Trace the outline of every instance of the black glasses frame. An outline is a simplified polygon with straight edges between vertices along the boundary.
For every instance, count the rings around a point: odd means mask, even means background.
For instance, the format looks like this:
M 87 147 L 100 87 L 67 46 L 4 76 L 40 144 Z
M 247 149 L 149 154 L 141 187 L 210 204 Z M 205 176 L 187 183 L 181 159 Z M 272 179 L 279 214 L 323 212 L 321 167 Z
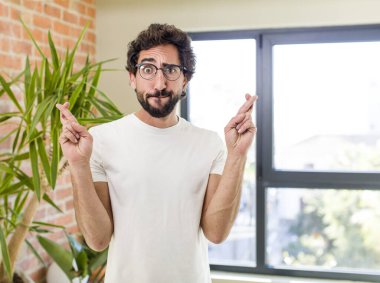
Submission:
M 170 81 L 177 81 L 180 76 L 181 72 L 183 73 L 187 72 L 187 68 L 183 66 L 181 66 L 174 64 L 170 64 L 166 65 L 163 67 L 159 68 L 153 64 L 149 63 L 140 63 L 135 65 L 136 69 L 137 68 L 140 75 L 143 79 L 148 80 L 152 80 L 156 75 L 159 69 L 160 70 L 161 70 L 165 78 Z M 176 79 L 172 79 L 168 77 L 166 73 L 165 74 L 164 69 L 169 68 L 171 67 L 178 67 L 180 70 L 180 72 L 177 78 Z M 140 69 L 141 71 L 141 67 L 145 65 L 148 65 L 153 67 L 155 70 L 155 72 L 153 73 L 151 78 L 147 78 L 142 75 Z

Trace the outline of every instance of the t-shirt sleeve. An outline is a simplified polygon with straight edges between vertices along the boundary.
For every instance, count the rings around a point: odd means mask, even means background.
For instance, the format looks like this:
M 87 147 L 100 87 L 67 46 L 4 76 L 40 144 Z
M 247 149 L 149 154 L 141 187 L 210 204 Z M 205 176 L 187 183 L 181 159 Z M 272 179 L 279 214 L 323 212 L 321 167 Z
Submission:
M 213 161 L 212 166 L 210 172 L 210 174 L 217 174 L 221 175 L 223 172 L 226 160 L 227 153 L 225 144 L 224 143 L 220 137 L 216 133 L 216 140 L 215 142 L 217 150 L 217 154 L 214 160 Z
M 90 167 L 92 175 L 93 182 L 107 182 L 107 179 L 106 172 L 103 165 L 101 152 L 102 154 L 101 142 L 94 128 L 90 128 L 89 132 L 93 137 L 93 145 L 92 154 L 90 160 Z

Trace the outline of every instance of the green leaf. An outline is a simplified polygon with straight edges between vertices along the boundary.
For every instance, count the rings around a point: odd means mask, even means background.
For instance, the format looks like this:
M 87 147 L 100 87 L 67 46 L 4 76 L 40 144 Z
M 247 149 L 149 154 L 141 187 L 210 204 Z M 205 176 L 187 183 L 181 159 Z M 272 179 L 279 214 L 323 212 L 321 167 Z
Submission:
M 86 82 L 86 78 L 84 77 L 79 85 L 76 87 L 69 100 L 70 106 L 69 110 L 72 110 L 76 103 L 80 93 L 81 93 Z
M 11 100 L 17 108 L 22 114 L 23 110 L 17 99 L 15 95 L 11 89 L 10 84 L 6 82 L 4 78 L 0 75 L 0 83 L 7 94 Z
M 42 103 L 38 105 L 37 109 L 31 124 L 30 127 L 30 134 L 34 132 L 33 131 L 36 127 L 37 125 L 40 121 L 42 116 L 46 110 L 49 106 L 53 99 L 53 97 L 47 97 Z
M 47 267 L 46 263 L 42 258 L 38 252 L 28 240 L 25 240 L 25 241 L 27 245 L 38 260 L 45 268 Z
M 108 247 L 107 249 L 101 252 L 95 254 L 97 255 L 92 258 L 91 259 L 89 263 L 89 268 L 91 271 L 91 272 L 95 270 L 99 267 L 104 265 L 107 261 L 108 251 Z
M 60 67 L 59 62 L 58 54 L 57 53 L 53 40 L 52 40 L 50 31 L 48 31 L 48 38 L 51 54 L 51 55 L 53 61 L 53 65 L 54 69 L 58 69 Z
M 41 197 L 40 178 L 40 176 L 38 166 L 38 156 L 37 152 L 36 145 L 35 141 L 32 141 L 30 144 L 29 148 L 31 163 L 32 170 L 33 176 L 32 176 L 34 188 L 34 190 L 36 194 L 38 199 L 42 198 Z
M 9 280 L 11 280 L 13 273 L 13 272 L 10 260 L 9 252 L 5 236 L 3 232 L 3 229 L 0 229 L 0 245 L 2 254 L 2 258 L 3 264 Z
M 59 162 L 60 158 L 60 154 L 59 137 L 58 130 L 56 127 L 54 130 L 53 128 L 51 135 L 53 146 L 52 154 L 51 169 L 51 184 L 53 191 L 55 188 L 57 178 Z
M 75 259 L 77 264 L 78 269 L 80 272 L 81 277 L 84 277 L 88 275 L 88 258 L 86 253 L 84 250 L 80 252 Z
M 61 213 L 63 213 L 63 211 L 53 202 L 49 196 L 45 193 L 43 197 L 43 199 L 56 209 L 58 211 Z
M 38 149 L 38 153 L 44 170 L 46 178 L 47 178 L 49 185 L 51 185 L 51 171 L 49 162 L 45 147 L 44 143 L 41 137 L 40 136 L 37 140 Z
M 33 225 L 34 224 L 41 226 L 45 226 L 55 228 L 65 229 L 65 227 L 61 225 L 57 225 L 45 222 L 35 221 L 33 221 Z
M 90 90 L 89 89 L 88 98 L 90 99 L 95 96 L 95 91 L 96 91 L 99 80 L 102 65 L 99 65 L 93 78 Z
M 58 244 L 51 240 L 41 236 L 37 236 L 38 241 L 48 254 L 49 254 L 70 280 L 72 280 L 75 276 L 76 275 L 72 272 L 73 256 L 70 252 L 66 250 L 59 244 Z
M 20 19 L 21 22 L 27 33 L 31 39 L 34 45 L 40 54 L 43 58 L 46 58 L 45 54 L 44 54 L 39 46 L 35 40 L 32 34 L 22 19 Z

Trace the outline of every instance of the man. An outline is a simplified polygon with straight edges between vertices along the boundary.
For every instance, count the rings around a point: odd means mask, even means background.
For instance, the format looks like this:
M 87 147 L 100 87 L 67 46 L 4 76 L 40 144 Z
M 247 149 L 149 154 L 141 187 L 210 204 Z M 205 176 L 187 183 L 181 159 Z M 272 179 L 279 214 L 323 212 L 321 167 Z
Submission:
M 238 211 L 244 167 L 248 150 L 256 131 L 250 114 L 257 96 L 245 95 L 246 101 L 225 128 L 225 139 L 228 153 L 226 157 L 223 143 L 215 133 L 194 126 L 176 115 L 177 102 L 185 95 L 186 87 L 194 71 L 195 60 L 189 37 L 182 31 L 171 25 L 152 24 L 129 44 L 127 68 L 131 84 L 141 105 L 141 109 L 116 121 L 91 128 L 89 132 L 79 124 L 68 109 L 68 103 L 56 105 L 60 109 L 63 129 L 60 139 L 62 150 L 69 163 L 74 192 L 74 200 L 77 222 L 89 246 L 96 250 L 102 250 L 109 246 L 106 282 L 167 283 L 174 282 L 202 283 L 210 282 L 206 238 L 213 243 L 220 243 L 227 237 Z

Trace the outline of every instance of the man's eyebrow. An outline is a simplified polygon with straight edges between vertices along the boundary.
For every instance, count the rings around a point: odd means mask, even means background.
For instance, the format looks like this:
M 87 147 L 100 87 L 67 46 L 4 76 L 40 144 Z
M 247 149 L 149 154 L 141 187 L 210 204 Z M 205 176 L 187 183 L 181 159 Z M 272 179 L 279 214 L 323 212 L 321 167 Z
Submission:
M 157 61 L 153 58 L 145 58 L 141 60 L 141 63 L 146 62 L 155 62 Z

